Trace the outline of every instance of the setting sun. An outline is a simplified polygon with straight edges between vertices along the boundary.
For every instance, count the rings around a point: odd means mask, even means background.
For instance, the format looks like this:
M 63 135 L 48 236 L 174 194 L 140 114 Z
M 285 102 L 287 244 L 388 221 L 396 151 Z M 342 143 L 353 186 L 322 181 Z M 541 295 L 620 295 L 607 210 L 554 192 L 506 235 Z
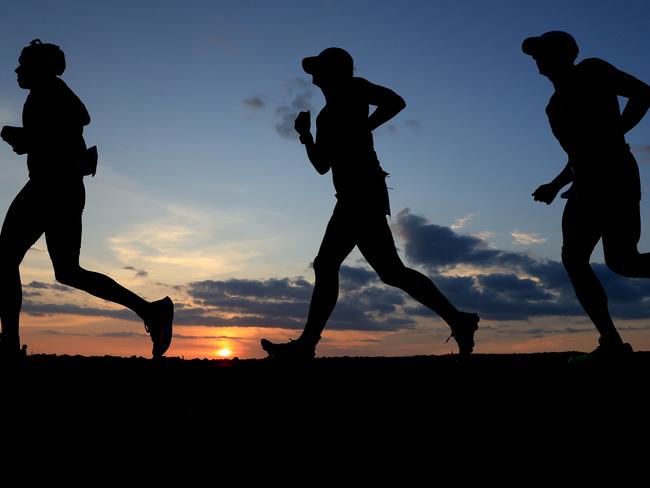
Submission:
M 221 348 L 223 349 L 218 350 L 216 354 L 221 357 L 227 357 L 231 356 L 232 352 L 230 349 L 226 348 Z

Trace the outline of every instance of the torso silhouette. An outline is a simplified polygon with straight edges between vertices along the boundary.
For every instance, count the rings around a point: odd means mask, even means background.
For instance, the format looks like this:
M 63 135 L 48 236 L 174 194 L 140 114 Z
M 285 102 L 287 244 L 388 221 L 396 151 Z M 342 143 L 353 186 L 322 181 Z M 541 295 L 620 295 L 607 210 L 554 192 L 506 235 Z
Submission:
M 640 197 L 640 183 L 637 165 L 629 150 L 621 126 L 621 114 L 617 96 L 622 95 L 619 76 L 621 72 L 605 61 L 595 58 L 584 60 L 572 68 L 570 76 L 552 96 L 547 106 L 546 110 L 553 133 L 569 156 L 574 174 L 574 184 L 577 195 L 603 195 Z
M 83 103 L 61 79 L 56 78 L 47 84 L 31 90 L 24 105 L 22 118 L 28 141 L 27 162 L 30 178 L 41 180 L 64 180 L 81 178 L 79 163 L 86 146 L 83 137 L 83 126 L 90 124 L 90 117 Z
M 354 206 L 384 208 L 386 204 L 384 173 L 380 166 L 374 147 L 372 133 L 368 125 L 369 103 L 367 88 L 369 82 L 362 78 L 355 77 L 343 86 L 327 103 L 316 118 L 316 144 L 330 162 L 337 199 L 344 205 Z

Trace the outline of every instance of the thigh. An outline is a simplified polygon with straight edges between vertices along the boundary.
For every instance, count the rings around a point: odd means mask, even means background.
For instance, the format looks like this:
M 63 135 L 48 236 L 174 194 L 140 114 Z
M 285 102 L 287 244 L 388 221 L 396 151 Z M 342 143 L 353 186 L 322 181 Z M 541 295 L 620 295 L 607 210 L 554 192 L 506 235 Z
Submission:
M 321 264 L 325 262 L 340 265 L 354 248 L 357 243 L 353 221 L 350 215 L 336 208 L 328 224 L 318 252 L 317 259 Z
M 361 252 L 364 257 L 373 268 L 381 275 L 383 270 L 388 269 L 392 269 L 404 266 L 397 252 L 391 230 L 386 219 L 385 215 L 376 214 L 367 219 L 359 226 L 360 232 L 358 239 L 358 245 Z
M 587 202 L 583 202 L 573 199 L 569 199 L 565 206 L 562 219 L 562 225 L 563 243 L 562 250 L 563 256 L 568 256 L 579 259 L 588 261 L 595 247 L 602 235 L 603 222 L 605 217 L 596 205 L 591 205 Z
M 35 243 L 43 233 L 45 229 L 45 221 L 43 211 L 44 204 L 41 197 L 32 183 L 28 182 L 14 199 L 9 208 L 5 217 L 0 234 L 0 251 L 4 254 L 3 258 L 12 257 L 20 262 L 26 253 Z
M 50 197 L 51 203 L 51 210 L 48 214 L 45 230 L 45 235 L 49 254 L 55 269 L 66 268 L 73 266 L 78 266 L 80 252 L 82 232 L 82 215 L 85 202 L 85 190 L 82 183 L 75 183 L 59 187 Z
M 606 255 L 615 253 L 617 254 L 631 252 L 636 253 L 638 244 L 640 237 L 641 224 L 639 202 L 632 200 L 623 200 L 618 202 L 609 209 L 607 221 L 603 233 L 603 247 Z

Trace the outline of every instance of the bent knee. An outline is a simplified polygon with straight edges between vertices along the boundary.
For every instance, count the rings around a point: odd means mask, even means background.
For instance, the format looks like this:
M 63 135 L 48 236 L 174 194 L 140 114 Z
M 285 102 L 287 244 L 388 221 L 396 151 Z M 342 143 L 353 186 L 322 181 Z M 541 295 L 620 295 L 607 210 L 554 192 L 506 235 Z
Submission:
M 335 260 L 329 259 L 319 255 L 314 259 L 313 266 L 314 271 L 316 275 L 331 274 L 338 274 L 341 264 Z
M 561 258 L 562 262 L 566 269 L 570 269 L 589 265 L 589 256 L 584 253 L 569 249 L 564 248 L 562 249 Z
M 79 267 L 66 267 L 64 268 L 55 268 L 55 279 L 60 283 L 69 286 L 74 287 L 80 282 L 81 268 Z
M 606 254 L 605 258 L 605 262 L 608 268 L 615 273 L 624 276 L 630 277 L 634 277 L 638 275 L 639 271 L 635 265 L 635 260 L 625 257 L 608 257 Z
M 395 287 L 400 287 L 404 280 L 404 274 L 407 268 L 403 266 L 396 266 L 389 268 L 376 270 L 380 279 L 387 285 Z

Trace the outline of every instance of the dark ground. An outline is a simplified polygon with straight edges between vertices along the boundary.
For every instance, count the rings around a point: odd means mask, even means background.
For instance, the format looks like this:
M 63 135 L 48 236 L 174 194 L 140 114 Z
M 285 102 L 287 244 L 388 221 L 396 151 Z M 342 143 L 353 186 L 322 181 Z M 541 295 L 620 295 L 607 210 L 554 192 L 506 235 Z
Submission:
M 2 403 L 21 423 L 51 425 L 53 420 L 66 423 L 70 430 L 101 422 L 122 425 L 163 422 L 172 428 L 213 436 L 223 431 L 257 432 L 261 429 L 342 429 L 346 428 L 427 429 L 455 432 L 478 430 L 514 432 L 525 429 L 542 434 L 557 425 L 569 426 L 578 430 L 599 419 L 615 418 L 624 423 L 643 422 L 650 411 L 648 397 L 650 353 L 636 352 L 629 365 L 578 367 L 566 364 L 570 353 L 503 355 L 475 355 L 462 362 L 452 355 L 391 358 L 320 358 L 307 365 L 290 366 L 263 360 L 191 360 L 37 355 L 29 356 L 23 370 L 2 372 L 5 393 L 9 394 Z
M 198 360 L 29 355 L 24 369 L 0 372 L 2 380 L 0 394 L 0 446 L 9 447 L 17 457 L 31 462 L 29 470 L 40 466 L 34 460 L 55 459 L 63 477 L 89 463 L 107 476 L 113 471 L 121 476 L 133 468 L 158 477 L 177 466 L 178 457 L 185 454 L 202 478 L 207 470 L 230 468 L 240 475 L 279 477 L 279 487 L 301 457 L 311 460 L 320 474 L 324 466 L 344 472 L 380 474 L 396 467 L 432 476 L 466 477 L 465 468 L 481 475 L 487 473 L 474 466 L 481 460 L 500 477 L 524 466 L 528 475 L 546 470 L 582 469 L 593 474 L 603 467 L 611 467 L 615 454 L 630 463 L 638 456 L 644 472 L 648 457 L 650 352 L 637 352 L 627 365 L 577 367 L 566 364 L 571 353 L 504 355 L 475 355 L 463 362 L 452 356 L 427 356 L 392 358 L 319 358 L 310 364 L 293 367 L 264 360 Z M 234 470 L 236 461 L 249 460 L 249 472 Z M 266 472 L 259 463 L 272 459 L 277 472 Z M 319 484 L 301 479 L 301 487 Z

